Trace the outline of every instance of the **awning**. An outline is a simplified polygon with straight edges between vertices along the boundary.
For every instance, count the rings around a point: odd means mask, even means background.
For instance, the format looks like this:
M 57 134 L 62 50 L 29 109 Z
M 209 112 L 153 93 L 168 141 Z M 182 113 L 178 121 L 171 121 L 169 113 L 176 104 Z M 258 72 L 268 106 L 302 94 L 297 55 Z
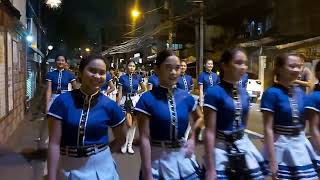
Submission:
M 45 58 L 45 56 L 38 48 L 31 46 L 29 46 L 34 52 L 38 54 L 43 58 Z

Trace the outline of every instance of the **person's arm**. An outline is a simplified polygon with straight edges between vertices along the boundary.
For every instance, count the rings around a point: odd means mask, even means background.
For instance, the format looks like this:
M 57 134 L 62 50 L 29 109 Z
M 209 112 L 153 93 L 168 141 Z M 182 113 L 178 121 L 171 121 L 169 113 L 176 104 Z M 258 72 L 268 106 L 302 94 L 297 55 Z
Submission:
M 72 87 L 73 91 L 75 89 L 79 89 L 78 84 L 77 86 L 77 81 L 75 80 L 71 82 Z
M 106 95 L 108 95 L 114 91 L 115 89 L 115 87 L 111 79 L 108 83 L 108 86 L 109 88 L 106 93 L 108 94 Z
M 116 101 L 118 105 L 119 105 L 122 98 L 122 87 L 123 86 L 119 85 L 118 90 L 118 95 Z
M 139 112 L 137 114 L 138 119 L 139 119 L 138 123 L 139 133 L 140 151 L 141 161 L 142 175 L 143 179 L 147 180 L 151 180 L 153 179 L 152 175 L 151 164 L 151 149 L 149 137 L 150 136 L 149 125 L 149 117 L 146 115 Z
M 216 179 L 215 157 L 215 149 L 216 129 L 216 111 L 207 107 L 204 107 L 204 113 L 205 131 L 205 149 L 207 164 L 206 180 L 211 180 Z
M 127 126 L 126 123 L 123 123 L 113 128 L 112 129 L 113 134 L 114 138 L 115 139 L 111 142 L 109 144 L 110 149 L 112 153 L 117 152 L 121 149 L 121 146 L 125 143 L 126 139 Z
M 199 84 L 199 104 L 201 108 L 203 107 L 204 99 L 203 84 Z
M 187 154 L 186 152 L 187 157 L 191 157 L 194 153 L 196 142 L 196 130 L 198 122 L 196 121 L 199 121 L 201 116 L 201 111 L 199 107 L 197 106 L 196 110 L 194 112 L 190 113 L 189 120 L 191 128 L 191 134 L 189 134 L 189 139 L 187 141 Z
M 268 154 L 270 159 L 269 160 L 269 164 L 273 179 L 277 179 L 278 164 L 276 160 L 274 148 L 274 139 L 273 126 L 274 116 L 273 112 L 266 111 L 262 111 L 263 115 L 264 131 L 264 138 Z
M 47 81 L 47 85 L 46 98 L 46 114 L 48 112 L 49 108 L 49 104 L 51 100 L 52 92 L 52 82 L 51 81 Z
M 61 121 L 49 116 L 48 118 L 49 132 L 49 136 L 48 155 L 48 160 L 47 164 L 48 170 L 48 180 L 56 180 L 58 169 L 59 160 L 60 156 L 60 149 L 61 133 L 62 125 Z
M 304 81 L 299 80 L 295 80 L 295 83 L 301 86 L 302 86 L 306 87 L 307 93 L 311 92 L 313 87 L 312 80 L 312 73 L 308 68 L 304 68 L 304 72 L 302 73 L 305 73 L 306 80 Z
M 148 83 L 147 88 L 149 91 L 152 90 L 153 86 L 151 83 Z
M 311 109 L 307 109 L 307 118 L 309 121 L 309 128 L 312 139 L 311 138 L 312 143 L 316 150 L 316 151 L 320 151 L 320 134 L 319 129 L 320 125 L 319 120 L 319 112 L 316 111 Z
M 138 91 L 138 94 L 141 94 L 146 91 L 146 88 L 144 83 L 142 81 L 140 84 L 141 89 Z

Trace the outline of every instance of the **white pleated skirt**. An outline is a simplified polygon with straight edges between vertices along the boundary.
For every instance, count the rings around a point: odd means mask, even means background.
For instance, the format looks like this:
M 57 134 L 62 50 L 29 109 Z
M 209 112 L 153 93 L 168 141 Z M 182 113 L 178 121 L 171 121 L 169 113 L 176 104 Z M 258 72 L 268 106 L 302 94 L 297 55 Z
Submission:
M 116 165 L 113 159 L 109 147 L 107 149 L 89 157 L 77 158 L 65 156 L 60 156 L 58 176 L 58 180 L 119 180 L 119 176 L 116 169 Z
M 248 167 L 251 179 L 256 180 L 263 180 L 267 174 L 266 167 L 266 165 L 263 157 L 261 154 L 249 139 L 247 135 L 245 134 L 242 139 L 235 141 L 235 144 L 240 151 L 245 153 L 245 157 L 247 166 Z M 227 180 L 228 178 L 226 172 L 226 167 L 228 164 L 227 149 L 226 142 L 217 139 L 216 144 L 215 151 L 216 169 L 217 179 L 220 180 Z
M 275 134 L 274 148 L 276 160 L 278 164 L 278 175 L 279 179 L 289 180 L 294 179 L 314 180 L 319 178 L 316 172 L 317 165 L 317 161 L 318 157 L 309 141 L 306 137 L 304 132 L 302 132 L 297 136 L 279 135 Z M 262 152 L 264 156 L 267 163 L 269 162 L 269 159 L 266 147 L 264 147 Z
M 172 180 L 182 180 L 180 179 L 189 180 L 196 180 L 200 179 L 197 173 L 200 171 L 200 167 L 196 160 L 195 156 L 193 154 L 191 158 L 187 158 L 185 154 L 186 151 L 185 148 L 169 148 L 171 149 L 165 148 L 152 146 L 151 149 L 152 171 L 153 179 L 155 180 L 159 179 Z

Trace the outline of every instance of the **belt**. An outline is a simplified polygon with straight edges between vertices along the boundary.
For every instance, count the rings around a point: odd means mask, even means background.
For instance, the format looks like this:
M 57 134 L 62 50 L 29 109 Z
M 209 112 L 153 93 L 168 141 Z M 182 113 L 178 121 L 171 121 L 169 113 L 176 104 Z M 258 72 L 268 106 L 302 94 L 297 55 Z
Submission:
M 216 137 L 219 139 L 227 142 L 232 143 L 240 139 L 244 136 L 244 130 L 242 129 L 234 132 L 229 133 L 229 132 L 227 133 L 223 131 L 217 130 L 216 133 Z
M 132 97 L 137 95 L 137 93 L 127 93 L 126 96 L 128 97 Z
M 51 94 L 61 94 L 67 92 L 67 90 L 56 90 L 51 92 L 53 93 Z
M 277 125 L 273 127 L 274 133 L 282 135 L 295 136 L 301 135 L 300 134 L 302 130 L 303 132 L 304 127 L 302 126 L 277 126 Z
M 96 145 L 92 145 L 79 147 L 70 146 L 66 146 L 60 147 L 60 154 L 62 155 L 66 155 L 66 156 L 79 158 L 84 157 L 88 157 L 92 155 L 94 155 L 108 148 L 108 145 L 106 144 L 100 144 Z
M 150 142 L 152 146 L 160 147 L 165 148 L 180 148 L 185 144 L 185 140 L 183 139 L 181 140 L 171 141 L 167 141 L 163 140 L 165 141 L 155 140 L 151 140 L 151 142 Z

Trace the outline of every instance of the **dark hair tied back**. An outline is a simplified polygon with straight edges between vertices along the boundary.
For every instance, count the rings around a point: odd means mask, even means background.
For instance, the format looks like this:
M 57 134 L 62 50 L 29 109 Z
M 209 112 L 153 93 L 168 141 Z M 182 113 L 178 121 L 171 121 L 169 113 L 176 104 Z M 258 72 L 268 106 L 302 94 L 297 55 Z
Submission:
M 158 67 L 160 67 L 163 62 L 169 57 L 171 56 L 175 56 L 175 55 L 174 51 L 166 49 L 161 51 L 157 54 L 156 61 L 155 65 Z
M 241 52 L 246 53 L 246 52 L 243 48 L 236 46 L 225 50 L 221 56 L 219 63 L 220 63 L 220 76 L 222 79 L 224 74 L 223 70 L 222 65 L 227 64 L 229 64 L 232 60 L 236 54 L 236 53 L 240 51 Z

